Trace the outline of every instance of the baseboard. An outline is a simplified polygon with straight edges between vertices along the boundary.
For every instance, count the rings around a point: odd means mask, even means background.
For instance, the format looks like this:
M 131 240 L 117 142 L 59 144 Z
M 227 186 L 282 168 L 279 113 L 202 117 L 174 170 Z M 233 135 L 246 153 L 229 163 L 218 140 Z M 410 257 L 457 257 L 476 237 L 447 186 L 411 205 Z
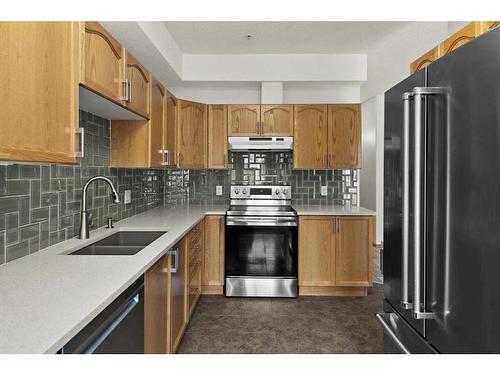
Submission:
M 202 294 L 205 295 L 223 295 L 223 286 L 217 286 L 207 285 L 203 285 L 202 288 Z
M 367 287 L 347 287 L 325 286 L 299 286 L 299 296 L 367 296 Z

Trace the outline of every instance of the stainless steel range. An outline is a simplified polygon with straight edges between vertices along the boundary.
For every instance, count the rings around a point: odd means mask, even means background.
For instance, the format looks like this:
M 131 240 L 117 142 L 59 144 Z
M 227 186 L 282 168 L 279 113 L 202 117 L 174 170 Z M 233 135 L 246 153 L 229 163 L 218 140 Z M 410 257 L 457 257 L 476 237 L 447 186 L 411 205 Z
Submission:
M 226 217 L 225 282 L 225 296 L 270 297 L 297 297 L 297 215 L 291 204 L 291 186 L 258 186 L 232 186 L 230 195 L 231 199 L 231 205 Z

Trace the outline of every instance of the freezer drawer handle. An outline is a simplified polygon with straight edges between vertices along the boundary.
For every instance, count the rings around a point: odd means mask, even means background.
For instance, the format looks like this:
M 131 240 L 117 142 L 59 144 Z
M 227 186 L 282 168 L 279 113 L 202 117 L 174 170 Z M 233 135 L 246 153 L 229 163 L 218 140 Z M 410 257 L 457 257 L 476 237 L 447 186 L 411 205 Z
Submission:
M 377 313 L 376 316 L 377 319 L 382 326 L 383 330 L 388 334 L 400 350 L 405 354 L 411 354 L 409 350 L 405 347 L 401 340 L 399 339 L 395 333 L 387 323 L 384 318 L 385 316 L 389 317 L 393 314 L 391 313 Z
M 414 139 L 414 159 L 413 168 L 414 172 L 413 207 L 414 211 L 413 232 L 414 262 L 414 282 L 413 311 L 412 316 L 416 319 L 430 319 L 434 318 L 434 313 L 425 311 L 425 306 L 421 296 L 422 258 L 422 202 L 423 198 L 422 189 L 422 176 L 426 176 L 425 165 L 422 161 L 423 157 L 422 152 L 422 132 L 423 128 L 422 121 L 422 100 L 424 96 L 431 95 L 446 94 L 447 89 L 439 87 L 416 87 L 413 89 L 414 107 L 414 126 L 415 130 Z
M 409 92 L 405 92 L 402 97 L 403 101 L 404 116 L 403 119 L 403 140 L 402 144 L 403 166 L 403 191 L 402 198 L 403 202 L 402 241 L 402 299 L 400 303 L 401 307 L 406 310 L 410 310 L 412 307 L 409 297 L 409 238 L 410 196 L 409 192 L 410 176 L 410 160 L 409 156 L 410 142 L 409 136 L 410 132 L 410 107 L 413 93 Z

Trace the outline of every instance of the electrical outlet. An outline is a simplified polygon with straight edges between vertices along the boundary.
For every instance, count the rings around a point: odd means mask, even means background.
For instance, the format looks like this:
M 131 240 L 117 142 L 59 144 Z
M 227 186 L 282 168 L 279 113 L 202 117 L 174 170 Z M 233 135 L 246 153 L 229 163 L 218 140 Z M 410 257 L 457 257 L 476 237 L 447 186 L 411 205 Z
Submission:
M 222 186 L 221 185 L 217 185 L 216 188 L 216 194 L 217 196 L 221 196 L 223 192 Z
M 127 204 L 131 203 L 131 190 L 125 190 L 124 195 L 124 203 Z
M 321 186 L 321 195 L 323 196 L 327 196 L 327 186 Z

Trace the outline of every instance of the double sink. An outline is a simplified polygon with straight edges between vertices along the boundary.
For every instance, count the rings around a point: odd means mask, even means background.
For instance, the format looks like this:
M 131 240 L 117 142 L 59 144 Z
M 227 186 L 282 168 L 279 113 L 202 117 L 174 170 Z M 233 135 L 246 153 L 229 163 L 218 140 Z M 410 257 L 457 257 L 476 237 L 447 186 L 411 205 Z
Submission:
M 87 246 L 67 254 L 68 255 L 132 255 L 136 254 L 168 231 L 119 231 Z

